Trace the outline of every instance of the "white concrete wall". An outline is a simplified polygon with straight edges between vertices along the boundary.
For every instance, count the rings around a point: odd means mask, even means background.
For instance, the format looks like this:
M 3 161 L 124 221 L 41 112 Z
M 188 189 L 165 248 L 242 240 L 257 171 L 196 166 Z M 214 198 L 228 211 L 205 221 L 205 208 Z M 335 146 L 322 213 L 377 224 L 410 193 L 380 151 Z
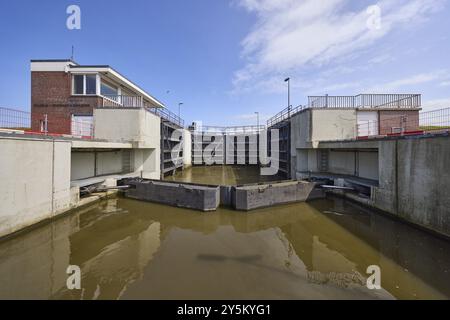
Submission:
M 98 108 L 94 110 L 94 135 L 96 139 L 104 139 L 113 142 L 133 142 L 136 148 L 150 148 L 155 149 L 160 148 L 160 118 L 152 113 L 142 108 Z
M 311 139 L 313 143 L 321 141 L 341 140 L 354 139 L 356 138 L 357 111 L 354 109 L 312 109 L 312 132 Z
M 329 154 L 328 171 L 331 173 L 351 175 L 355 174 L 355 152 L 348 152 L 330 151 Z
M 373 189 L 372 203 L 375 207 L 392 214 L 407 221 L 449 237 L 450 233 L 450 200 L 448 186 L 450 179 L 450 139 L 447 135 L 440 137 L 424 137 L 417 139 L 383 140 L 379 142 L 380 186 Z
M 123 151 L 120 150 L 116 151 L 72 151 L 71 173 L 71 181 L 112 174 L 118 174 L 123 173 Z
M 185 168 L 190 167 L 192 164 L 192 135 L 190 131 L 185 129 L 183 129 L 184 134 L 183 141 L 183 163 Z
M 315 148 L 320 141 L 327 141 L 353 139 L 356 138 L 357 113 L 356 109 L 309 109 L 301 112 L 292 117 L 291 122 L 291 156 L 296 158 L 296 148 Z
M 111 174 L 122 173 L 123 169 L 122 160 L 122 151 L 115 151 L 111 152 L 97 152 L 97 158 L 96 162 L 97 166 L 97 175 L 104 175 Z
M 71 202 L 70 173 L 71 156 L 70 155 L 71 145 L 70 141 L 59 141 L 39 139 L 0 137 L 0 175 L 1 179 L 0 190 L 0 237 L 14 232 L 61 213 L 75 205 Z
M 140 173 L 143 178 L 160 179 L 160 162 L 161 118 L 142 108 L 132 108 L 122 109 L 114 108 L 108 109 L 102 108 L 94 109 L 95 138 L 101 139 L 105 139 L 112 142 L 132 142 L 133 146 L 132 165 L 134 171 Z M 104 163 L 110 171 L 119 165 L 118 161 L 111 164 L 111 160 L 104 159 L 110 163 Z
M 311 129 L 311 116 L 312 110 L 306 110 L 297 114 L 291 118 L 291 156 L 296 156 L 296 148 L 307 148 L 311 147 L 311 137 L 310 133 Z
M 138 173 L 142 178 L 151 179 L 160 179 L 161 172 L 160 169 L 160 156 L 159 149 L 134 149 L 132 157 L 132 164 L 134 172 Z
M 95 156 L 93 152 L 71 152 L 71 181 L 83 179 L 95 176 Z

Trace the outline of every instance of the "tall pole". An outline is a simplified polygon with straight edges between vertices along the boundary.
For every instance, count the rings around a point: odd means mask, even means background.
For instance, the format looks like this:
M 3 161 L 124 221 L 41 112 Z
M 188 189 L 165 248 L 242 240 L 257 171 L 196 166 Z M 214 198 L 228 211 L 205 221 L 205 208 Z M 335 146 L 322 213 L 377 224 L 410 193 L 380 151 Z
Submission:
M 255 112 L 255 113 L 257 116 L 257 132 L 259 132 L 259 112 Z

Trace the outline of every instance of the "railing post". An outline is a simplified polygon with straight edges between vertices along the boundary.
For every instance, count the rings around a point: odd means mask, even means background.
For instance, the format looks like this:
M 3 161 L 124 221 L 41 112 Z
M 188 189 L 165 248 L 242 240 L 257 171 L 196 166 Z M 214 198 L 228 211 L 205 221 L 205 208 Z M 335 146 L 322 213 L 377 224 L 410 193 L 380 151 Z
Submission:
M 48 133 L 48 115 L 46 114 L 44 114 L 44 132 L 46 136 Z

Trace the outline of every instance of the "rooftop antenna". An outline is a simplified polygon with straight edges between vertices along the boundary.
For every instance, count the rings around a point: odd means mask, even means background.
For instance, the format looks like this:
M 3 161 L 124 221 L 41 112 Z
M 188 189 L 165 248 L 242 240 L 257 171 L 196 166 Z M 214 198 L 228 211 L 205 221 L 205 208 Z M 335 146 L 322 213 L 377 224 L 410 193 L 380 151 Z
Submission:
M 71 51 L 71 60 L 74 61 L 74 47 L 72 44 Z

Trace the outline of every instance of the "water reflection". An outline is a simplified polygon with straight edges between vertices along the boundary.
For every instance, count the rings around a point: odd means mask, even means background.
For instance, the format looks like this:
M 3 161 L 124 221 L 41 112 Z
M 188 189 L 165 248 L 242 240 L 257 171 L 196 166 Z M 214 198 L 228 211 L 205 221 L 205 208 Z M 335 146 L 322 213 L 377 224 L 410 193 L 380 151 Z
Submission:
M 15 238 L 0 243 L 0 298 L 75 299 L 242 299 L 321 299 L 400 298 L 404 299 L 425 298 L 450 298 L 449 274 L 450 258 L 449 243 L 340 199 L 319 200 L 308 204 L 297 204 L 259 210 L 249 214 L 222 209 L 214 213 L 203 213 L 126 199 L 116 199 L 106 201 L 55 221 Z M 82 271 L 82 290 L 66 290 L 66 269 L 69 264 L 80 266 Z M 368 290 L 365 286 L 367 266 L 380 265 L 382 274 L 382 290 Z
M 279 180 L 283 180 L 283 178 L 278 176 L 260 176 L 260 166 L 219 165 L 216 165 L 214 166 L 195 166 L 187 168 L 177 173 L 173 176 L 169 176 L 165 178 L 167 181 L 194 182 L 203 184 L 224 185 L 238 185 Z

